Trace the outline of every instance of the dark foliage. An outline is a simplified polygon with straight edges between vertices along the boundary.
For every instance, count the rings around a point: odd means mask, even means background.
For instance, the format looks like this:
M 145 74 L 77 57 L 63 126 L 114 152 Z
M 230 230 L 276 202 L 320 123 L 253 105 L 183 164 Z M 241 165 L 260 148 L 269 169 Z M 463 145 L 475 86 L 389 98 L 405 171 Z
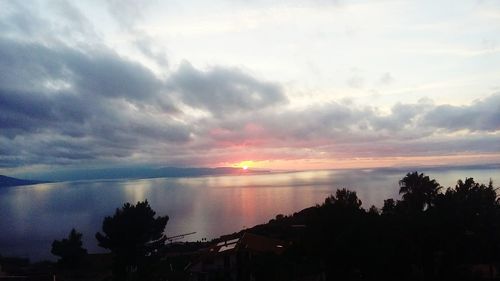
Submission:
M 412 173 L 408 173 L 404 178 L 399 181 L 400 189 L 399 193 L 402 194 L 403 199 L 406 204 L 409 211 L 421 211 L 427 208 L 431 207 L 438 194 L 441 187 L 435 180 L 431 180 L 429 177 L 424 175 L 423 173 L 414 172 Z
M 471 178 L 458 181 L 455 187 L 447 188 L 444 192 L 438 182 L 421 173 L 413 172 L 399 180 L 401 199 L 386 199 L 381 210 L 372 206 L 366 211 L 356 193 L 342 188 L 324 200 L 323 204 L 308 208 L 288 216 L 280 214 L 266 224 L 253 227 L 245 231 L 288 242 L 285 251 L 281 255 L 267 254 L 255 255 L 247 266 L 237 270 L 249 273 L 243 280 L 492 280 L 500 269 L 500 203 L 497 192 L 491 181 L 488 185 L 477 183 Z M 204 243 L 178 244 L 163 248 L 165 237 L 162 233 L 169 217 L 156 217 L 147 202 L 138 202 L 136 206 L 126 203 L 122 209 L 118 209 L 113 217 L 106 217 L 103 224 L 103 234 L 96 234 L 100 246 L 111 250 L 115 259 L 113 275 L 116 280 L 191 280 L 188 269 L 190 263 L 197 258 L 197 249 L 204 247 Z M 220 273 L 221 280 L 226 280 L 227 274 L 223 269 Z M 162 249 L 169 253 L 160 260 L 159 255 Z M 235 233 L 225 238 L 241 237 L 242 233 Z
M 500 205 L 496 191 L 491 182 L 487 185 L 475 183 L 473 179 L 459 180 L 454 188 L 449 188 L 442 194 L 439 183 L 420 173 L 414 172 L 406 175 L 400 182 L 402 200 L 386 199 L 381 211 L 372 206 L 368 211 L 364 210 L 355 192 L 343 189 L 328 197 L 323 205 L 309 208 L 289 216 L 280 216 L 266 224 L 255 227 L 251 231 L 263 235 L 271 236 L 292 242 L 291 246 L 276 266 L 285 266 L 285 271 L 275 267 L 271 273 L 275 280 L 298 280 L 322 276 L 329 280 L 479 280 L 492 277 L 500 262 Z M 278 277 L 275 272 L 286 272 Z
M 164 247 L 166 237 L 163 232 L 168 221 L 168 216 L 161 216 L 155 217 L 156 213 L 151 208 L 148 202 L 144 201 L 133 205 L 126 203 L 121 209 L 117 209 L 113 217 L 105 217 L 102 227 L 103 234 L 98 232 L 96 235 L 100 247 L 111 250 L 114 258 L 113 276 L 115 280 L 153 280 L 154 267 L 159 259 L 160 250 Z
M 355 210 L 360 208 L 362 204 L 361 200 L 358 199 L 356 192 L 350 191 L 344 188 L 344 189 L 337 190 L 335 196 L 331 195 L 325 199 L 325 201 L 324 205 L 327 206 L 332 206 L 336 208 L 351 209 Z
M 74 229 L 72 229 L 67 238 L 60 240 L 53 240 L 52 246 L 51 253 L 55 255 L 60 257 L 58 263 L 61 267 L 66 268 L 74 268 L 78 266 L 84 257 L 87 253 L 87 250 L 82 247 L 82 234 L 78 232 Z

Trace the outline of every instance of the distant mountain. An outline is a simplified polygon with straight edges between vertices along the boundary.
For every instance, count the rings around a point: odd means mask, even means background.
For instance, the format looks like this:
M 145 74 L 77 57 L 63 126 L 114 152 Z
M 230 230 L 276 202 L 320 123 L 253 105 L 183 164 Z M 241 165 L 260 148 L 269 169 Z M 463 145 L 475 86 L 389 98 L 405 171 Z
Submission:
M 3 187 L 17 186 L 28 185 L 38 184 L 44 182 L 39 181 L 29 180 L 19 179 L 11 177 L 0 175 L 0 188 Z
M 265 173 L 270 171 L 260 170 L 244 170 L 241 168 L 228 167 L 206 168 L 187 168 L 169 167 L 165 167 L 156 169 L 156 173 L 157 173 L 163 177 L 191 177 L 195 176 L 218 175 L 245 174 Z
M 270 172 L 265 170 L 251 170 L 253 169 L 244 170 L 241 168 L 229 167 L 207 168 L 199 168 L 159 167 L 136 167 L 95 168 L 93 169 L 78 169 L 72 170 L 54 171 L 35 174 L 23 175 L 24 178 L 37 179 L 51 181 L 66 181 L 89 180 L 101 180 L 124 179 L 162 178 L 163 177 L 192 177 L 216 175 L 237 175 L 248 174 L 265 173 Z

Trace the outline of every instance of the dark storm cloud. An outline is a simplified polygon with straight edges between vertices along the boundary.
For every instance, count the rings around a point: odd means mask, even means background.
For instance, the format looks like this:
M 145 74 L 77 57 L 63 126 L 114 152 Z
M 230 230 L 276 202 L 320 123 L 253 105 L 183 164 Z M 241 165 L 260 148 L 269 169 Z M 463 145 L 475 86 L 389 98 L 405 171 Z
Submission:
M 256 110 L 280 104 L 283 105 L 287 100 L 279 85 L 267 82 L 263 82 L 243 73 L 237 69 L 232 69 L 217 67 L 204 72 L 196 69 L 185 61 L 180 67 L 177 72 L 170 77 L 169 83 L 173 90 L 178 93 L 184 103 L 193 107 L 207 110 L 216 116 L 221 116 L 240 111 Z

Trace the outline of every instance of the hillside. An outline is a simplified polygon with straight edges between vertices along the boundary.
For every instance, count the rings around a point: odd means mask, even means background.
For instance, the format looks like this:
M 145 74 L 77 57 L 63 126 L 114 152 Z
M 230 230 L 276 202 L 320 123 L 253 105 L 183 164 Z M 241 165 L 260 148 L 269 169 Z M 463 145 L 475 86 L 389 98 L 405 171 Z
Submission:
M 2 187 L 19 186 L 26 185 L 30 185 L 42 183 L 41 181 L 28 180 L 20 179 L 15 178 L 2 175 L 0 175 L 0 188 Z

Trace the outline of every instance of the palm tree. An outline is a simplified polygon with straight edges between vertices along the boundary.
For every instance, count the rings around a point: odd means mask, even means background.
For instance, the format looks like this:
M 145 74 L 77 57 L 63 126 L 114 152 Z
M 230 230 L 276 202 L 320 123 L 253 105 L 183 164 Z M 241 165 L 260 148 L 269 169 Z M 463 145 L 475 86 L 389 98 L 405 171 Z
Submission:
M 434 201 L 438 195 L 441 188 L 440 184 L 433 179 L 432 180 L 427 176 L 422 173 L 415 172 L 409 173 L 402 179 L 399 182 L 400 189 L 399 194 L 402 194 L 403 201 L 409 205 L 410 209 L 418 211 L 422 211 L 427 209 L 433 205 Z

